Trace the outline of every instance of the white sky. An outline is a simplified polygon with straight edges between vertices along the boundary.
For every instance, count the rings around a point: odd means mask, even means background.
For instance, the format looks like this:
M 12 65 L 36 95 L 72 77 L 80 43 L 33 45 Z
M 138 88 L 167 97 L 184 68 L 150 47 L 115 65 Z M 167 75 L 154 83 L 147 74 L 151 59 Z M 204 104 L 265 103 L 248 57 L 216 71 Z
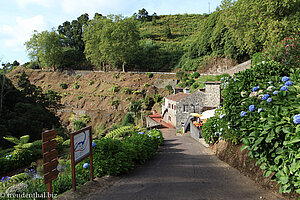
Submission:
M 222 0 L 0 0 L 0 6 L 1 10 L 0 15 L 0 59 L 1 63 L 13 62 L 15 59 L 22 64 L 29 61 L 24 43 L 29 40 L 34 30 L 39 31 L 55 29 L 65 21 L 71 21 L 78 18 L 81 14 L 88 13 L 90 17 L 90 19 L 93 18 L 95 11 L 103 15 L 114 14 L 121 14 L 124 16 L 130 16 L 134 13 L 143 8 L 147 10 L 149 14 L 153 14 L 155 11 L 158 15 L 171 14 L 182 14 L 186 13 L 191 14 L 201 14 L 209 12 L 209 6 L 212 13 L 220 4 Z

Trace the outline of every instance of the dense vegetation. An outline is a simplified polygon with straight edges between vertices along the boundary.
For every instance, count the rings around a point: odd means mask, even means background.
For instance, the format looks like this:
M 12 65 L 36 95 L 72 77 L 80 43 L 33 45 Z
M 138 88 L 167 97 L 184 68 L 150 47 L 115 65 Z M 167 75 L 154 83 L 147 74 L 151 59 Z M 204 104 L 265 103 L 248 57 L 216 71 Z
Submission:
M 162 133 L 158 130 L 154 129 L 146 132 L 138 131 L 130 133 L 130 137 L 111 139 L 113 138 L 102 138 L 93 142 L 93 158 L 94 177 L 101 177 L 105 175 L 118 175 L 128 173 L 135 165 L 144 163 L 154 155 L 159 145 L 163 143 Z M 30 168 L 26 169 L 24 173 L 17 174 L 11 177 L 7 176 L 1 178 L 0 187 L 0 191 L 8 193 L 12 195 L 26 193 L 37 193 L 42 194 L 47 191 L 47 187 L 44 183 L 42 166 L 37 166 L 35 162 Z M 71 189 L 72 187 L 72 180 L 71 163 L 69 159 L 65 158 L 60 158 L 58 168 L 59 174 L 58 178 L 53 181 L 53 193 L 59 195 Z M 87 158 L 76 166 L 76 183 L 78 187 L 88 181 L 89 181 L 89 162 Z M 12 163 L 17 161 L 17 160 L 9 155 L 1 160 L 1 166 L 6 166 L 4 161 Z M 28 145 L 22 149 L 28 151 Z M 35 144 L 36 149 L 42 149 Z M 27 157 L 31 157 L 29 153 Z M 4 199 L 8 199 L 7 195 Z
M 170 70 L 176 67 L 186 70 L 197 70 L 203 68 L 212 60 L 217 60 L 221 58 L 233 59 L 239 62 L 249 59 L 254 53 L 258 52 L 264 47 L 271 44 L 275 44 L 282 39 L 299 31 L 299 0 L 273 0 L 264 2 L 257 0 L 253 1 L 243 0 L 223 0 L 219 8 L 211 14 L 179 15 L 149 15 L 145 9 L 140 10 L 131 17 L 127 18 L 112 15 L 106 16 L 96 13 L 93 19 L 89 19 L 88 15 L 84 14 L 71 22 L 66 21 L 55 30 L 36 33 L 26 44 L 29 55 L 32 59 L 31 67 L 37 67 L 59 69 L 69 68 L 76 69 L 87 69 L 91 67 L 96 67 L 104 70 L 127 69 L 131 70 L 136 69 L 144 71 L 153 70 Z
M 0 137 L 0 141 L 1 147 L 7 147 L 12 146 L 3 139 L 4 136 L 14 136 L 18 138 L 24 135 L 29 134 L 32 141 L 39 139 L 41 139 L 41 132 L 46 129 L 50 129 L 54 127 L 59 128 L 60 126 L 59 120 L 50 109 L 54 109 L 59 106 L 60 98 L 59 94 L 51 90 L 42 91 L 42 89 L 30 83 L 26 74 L 22 73 L 18 75 L 17 90 L 10 80 L 6 78 L 5 74 L 0 74 L 0 92 L 1 96 L 0 101 L 0 126 L 1 130 Z
M 271 176 L 271 180 L 278 182 L 280 186 L 279 192 L 288 193 L 295 192 L 300 194 L 300 170 L 299 160 L 300 150 L 300 93 L 299 46 L 297 45 L 299 41 L 299 36 L 286 38 L 274 46 L 269 46 L 260 54 L 255 57 L 251 68 L 242 72 L 237 73 L 231 78 L 223 78 L 223 105 L 218 111 L 216 116 L 207 120 L 203 127 L 203 136 L 207 143 L 214 143 L 222 139 L 236 144 L 243 143 L 242 150 L 248 149 L 250 158 L 256 159 L 256 164 L 260 164 L 260 168 L 264 171 L 264 175 L 267 177 Z M 268 55 L 272 51 L 272 56 Z

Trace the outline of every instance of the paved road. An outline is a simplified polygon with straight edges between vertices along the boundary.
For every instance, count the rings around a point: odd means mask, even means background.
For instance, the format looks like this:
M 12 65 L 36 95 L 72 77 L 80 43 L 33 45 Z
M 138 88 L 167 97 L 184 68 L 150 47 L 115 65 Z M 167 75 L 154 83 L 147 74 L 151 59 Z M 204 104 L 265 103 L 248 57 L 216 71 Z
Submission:
M 165 138 L 165 144 L 161 147 L 156 155 L 148 162 L 144 165 L 137 167 L 134 171 L 118 180 L 114 184 L 103 191 L 91 197 L 90 199 L 99 200 L 222 200 L 243 200 L 266 199 L 271 200 L 280 199 L 273 194 L 257 186 L 253 181 L 239 173 L 240 172 L 221 161 L 207 149 L 199 143 L 189 137 L 181 136 L 175 136 L 175 129 L 166 129 L 162 131 Z

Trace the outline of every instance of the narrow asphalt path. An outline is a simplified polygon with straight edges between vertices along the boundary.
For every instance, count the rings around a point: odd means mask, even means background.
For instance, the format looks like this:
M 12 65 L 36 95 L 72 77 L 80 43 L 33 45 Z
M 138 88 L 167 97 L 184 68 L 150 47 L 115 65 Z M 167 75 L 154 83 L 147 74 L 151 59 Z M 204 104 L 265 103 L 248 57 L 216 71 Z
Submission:
M 163 129 L 163 133 L 165 140 L 165 144 L 160 148 L 155 156 L 144 165 L 138 167 L 129 174 L 116 181 L 113 185 L 94 195 L 89 199 L 100 200 L 251 200 L 260 199 L 275 200 L 280 198 L 258 186 L 251 180 L 243 175 L 237 170 L 231 167 L 227 164 L 221 161 L 211 152 L 199 143 L 191 138 L 186 136 L 175 136 L 175 129 Z

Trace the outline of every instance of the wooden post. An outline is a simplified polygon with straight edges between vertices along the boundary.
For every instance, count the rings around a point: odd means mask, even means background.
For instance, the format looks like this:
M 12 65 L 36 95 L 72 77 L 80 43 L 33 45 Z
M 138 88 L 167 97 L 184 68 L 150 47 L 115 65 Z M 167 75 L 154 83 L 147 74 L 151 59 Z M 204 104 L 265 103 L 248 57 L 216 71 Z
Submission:
M 71 133 L 70 138 L 71 158 L 71 162 L 72 178 L 72 188 L 75 192 L 76 190 L 76 181 L 75 166 L 75 162 L 74 147 L 74 135 L 72 134 Z
M 47 192 L 47 198 L 48 200 L 52 200 L 52 195 L 53 197 L 52 192 L 52 181 L 50 181 L 47 185 L 47 190 L 48 194 Z
M 93 179 L 93 154 L 92 139 L 92 130 L 90 127 L 90 156 L 89 154 L 90 162 L 90 181 L 94 180 Z

